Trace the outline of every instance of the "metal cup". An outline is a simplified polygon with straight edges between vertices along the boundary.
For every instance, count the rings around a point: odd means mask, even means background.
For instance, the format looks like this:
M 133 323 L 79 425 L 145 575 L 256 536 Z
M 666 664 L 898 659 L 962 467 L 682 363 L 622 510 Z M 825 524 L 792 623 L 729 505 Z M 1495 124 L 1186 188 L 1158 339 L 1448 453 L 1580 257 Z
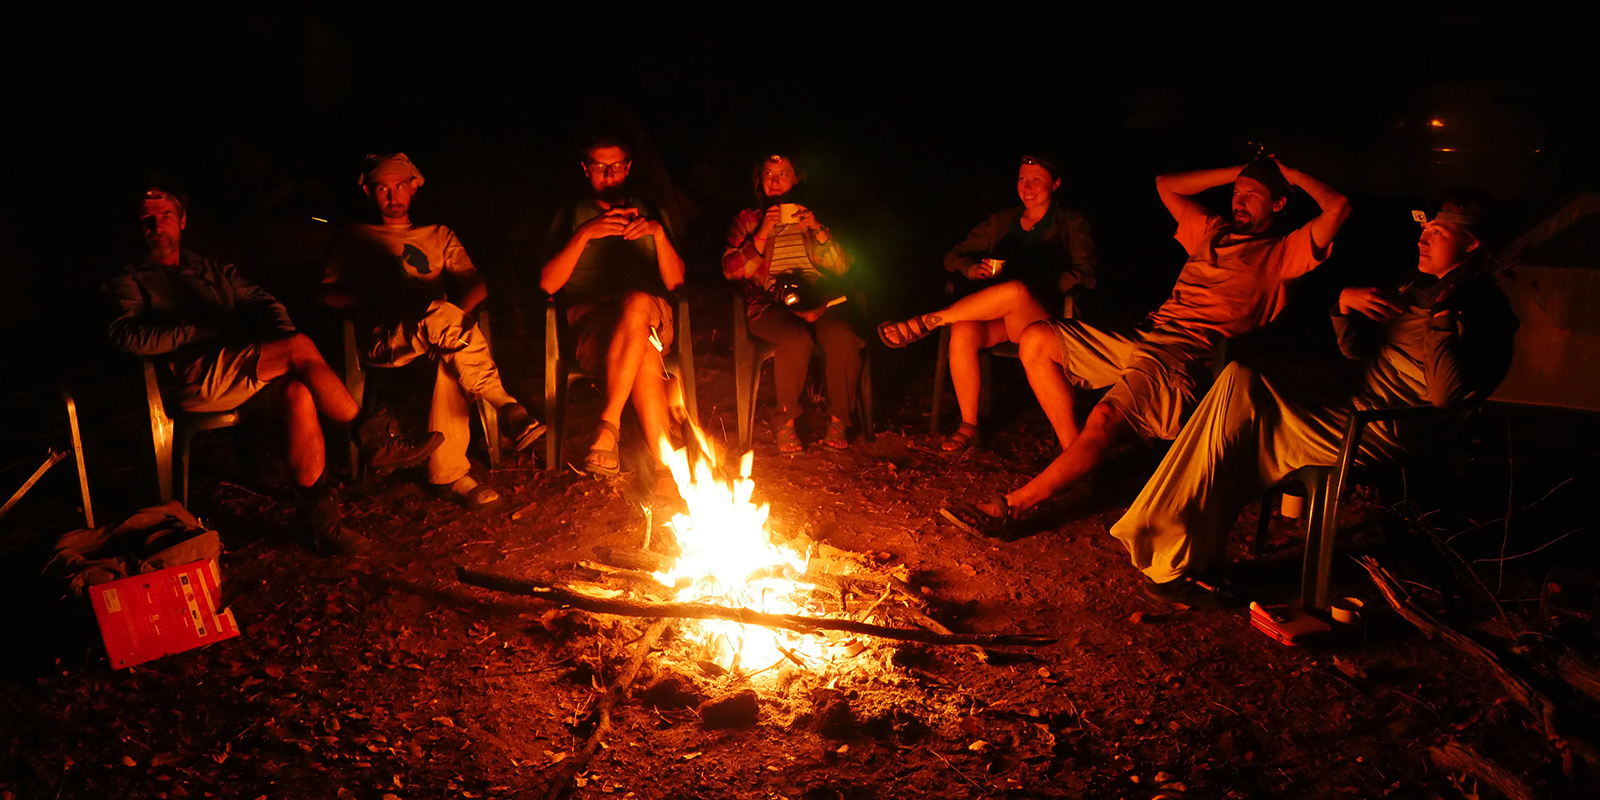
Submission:
M 794 203 L 780 203 L 780 224 L 795 224 L 798 212 L 802 210 L 804 206 Z
M 999 276 L 1006 261 L 1005 259 L 985 258 L 982 262 L 989 267 L 991 272 L 991 277 Z

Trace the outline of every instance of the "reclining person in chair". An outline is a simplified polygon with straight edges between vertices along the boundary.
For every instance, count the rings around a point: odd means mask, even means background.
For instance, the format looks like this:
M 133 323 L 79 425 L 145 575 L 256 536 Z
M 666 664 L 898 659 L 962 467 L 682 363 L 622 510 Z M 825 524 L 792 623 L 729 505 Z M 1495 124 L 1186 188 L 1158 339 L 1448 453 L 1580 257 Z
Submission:
M 471 313 L 488 297 L 487 287 L 452 230 L 442 225 L 412 225 L 409 214 L 412 198 L 425 179 L 404 153 L 367 157 L 360 183 L 381 216 L 381 223 L 348 225 L 332 248 L 320 297 L 322 303 L 354 314 L 368 364 L 399 367 L 423 356 L 437 364 L 428 427 L 444 438 L 428 462 L 428 480 L 438 495 L 474 510 L 498 502 L 498 493 L 469 476 L 470 400 L 479 397 L 499 409 L 500 426 L 519 451 L 529 448 L 546 429 L 505 391 L 486 339 Z M 459 302 L 451 302 L 446 293 L 447 275 L 459 295 Z
M 1430 404 L 1446 410 L 1487 398 L 1508 371 L 1517 321 L 1507 300 L 1488 272 L 1490 258 L 1483 234 L 1486 197 L 1467 189 L 1444 194 L 1432 215 L 1413 212 L 1422 225 L 1416 268 L 1396 287 L 1351 287 L 1343 290 L 1331 317 L 1342 354 L 1363 364 L 1359 384 L 1333 396 L 1313 398 L 1306 387 L 1233 363 L 1222 373 L 1137 499 L 1110 532 L 1128 547 L 1134 563 L 1147 576 L 1146 593 L 1157 599 L 1189 603 L 1209 595 L 1207 588 L 1196 581 L 1221 565 L 1229 532 L 1241 507 L 1299 467 L 1337 461 L 1347 420 L 1354 411 Z M 1406 451 L 1395 421 L 1371 423 L 1362 438 L 1356 465 L 1394 461 Z
M 756 167 L 754 178 L 757 206 L 740 211 L 729 230 L 722 262 L 725 277 L 742 284 L 751 334 L 775 345 L 774 379 L 779 410 L 775 422 L 779 452 L 796 453 L 804 449 L 794 423 L 801 416 L 800 395 L 807 376 L 814 341 L 823 348 L 826 389 L 830 421 L 821 443 L 840 450 L 850 446 L 846 435 L 861 373 L 863 340 L 854 331 L 853 318 L 858 307 L 853 304 L 829 304 L 836 299 L 848 299 L 845 278 L 851 259 L 811 209 L 801 204 L 795 190 L 805 176 L 786 155 L 771 155 Z
M 991 535 L 1004 535 L 1014 517 L 1076 482 L 1104 460 L 1113 445 L 1132 433 L 1145 440 L 1174 439 L 1195 403 L 1195 375 L 1207 372 L 1219 341 L 1256 329 L 1273 319 L 1285 306 L 1285 283 L 1323 263 L 1350 209 L 1345 197 L 1319 180 L 1265 156 L 1247 165 L 1160 176 L 1155 180 L 1159 195 L 1178 224 L 1176 236 L 1189 255 L 1168 300 L 1131 333 L 1109 332 L 1070 318 L 1036 322 L 1023 332 L 1019 350 L 1030 384 L 1061 442 L 1062 452 L 1041 473 L 1019 489 L 978 506 L 954 503 L 943 513 L 960 523 Z M 1290 232 L 1276 224 L 1288 202 L 1292 185 L 1302 188 L 1320 207 L 1320 215 Z M 1232 183 L 1231 219 L 1210 214 L 1193 195 Z M 1110 388 L 1079 428 L 1074 411 L 1074 388 Z
M 1043 154 L 1022 156 L 1015 187 L 1023 205 L 996 213 L 978 226 L 944 258 L 945 269 L 971 281 L 979 288 L 946 308 L 899 323 L 880 324 L 879 337 L 888 347 L 903 347 L 945 324 L 950 325 L 949 368 L 961 417 L 961 425 L 940 444 L 942 452 L 957 453 L 971 445 L 977 435 L 981 386 L 980 351 L 1008 341 L 1017 343 L 1027 326 L 1068 311 L 1075 292 L 1094 288 L 1097 259 L 1087 219 L 1053 199 L 1061 183 L 1053 156 Z
M 663 216 L 627 191 L 632 151 L 620 137 L 601 135 L 592 138 L 582 152 L 582 166 L 590 191 L 572 207 L 555 217 L 551 231 L 553 255 L 543 267 L 539 286 L 550 295 L 565 289 L 566 317 L 576 338 L 576 357 L 582 370 L 605 377 L 605 402 L 598 429 L 583 466 L 591 473 L 610 477 L 620 473 L 620 427 L 622 411 L 631 397 L 652 453 L 669 428 L 668 381 L 661 358 L 673 337 L 673 310 L 665 296 L 684 282 L 684 263 L 675 248 Z
M 231 264 L 220 264 L 179 246 L 186 223 L 186 201 L 179 195 L 156 187 L 143 192 L 140 219 L 143 235 L 143 259 L 124 268 L 106 287 L 121 311 L 108 330 L 113 346 L 138 356 L 161 357 L 177 382 L 171 398 L 183 412 L 253 411 L 285 422 L 288 460 L 296 486 L 295 503 L 301 521 L 319 552 L 348 555 L 365 543 L 362 536 L 341 527 L 341 511 L 331 486 L 325 481 L 325 448 L 318 413 L 346 426 L 354 422 L 360 410 L 309 338 L 297 332 L 284 307 L 270 294 L 245 280 Z M 436 437 L 419 447 L 361 430 L 363 452 L 375 467 L 391 469 L 420 464 L 439 443 Z

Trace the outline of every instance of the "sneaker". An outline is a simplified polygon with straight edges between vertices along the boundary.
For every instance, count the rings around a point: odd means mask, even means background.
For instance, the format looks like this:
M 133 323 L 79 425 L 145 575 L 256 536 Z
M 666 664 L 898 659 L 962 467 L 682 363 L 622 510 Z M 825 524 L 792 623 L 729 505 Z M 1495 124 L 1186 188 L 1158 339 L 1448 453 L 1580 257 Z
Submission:
M 385 412 L 380 412 L 363 422 L 356 431 L 362 461 L 367 471 L 379 475 L 398 469 L 413 467 L 424 463 L 443 442 L 443 433 L 431 430 L 424 438 L 409 440 L 402 433 L 398 422 Z
M 351 555 L 366 545 L 368 539 L 342 526 L 342 512 L 337 497 L 330 488 L 320 484 L 300 489 L 297 505 L 298 518 L 301 526 L 310 536 L 314 549 L 324 555 Z
M 1185 576 L 1170 581 L 1158 583 L 1147 578 L 1143 581 L 1142 588 L 1145 595 L 1154 601 L 1165 604 L 1181 604 L 1209 608 L 1226 608 L 1232 601 L 1232 596 L 1225 586 L 1190 577 Z
M 500 409 L 501 431 L 512 441 L 515 451 L 520 452 L 530 448 L 547 430 L 547 426 L 533 418 L 523 406 L 517 403 L 509 403 Z

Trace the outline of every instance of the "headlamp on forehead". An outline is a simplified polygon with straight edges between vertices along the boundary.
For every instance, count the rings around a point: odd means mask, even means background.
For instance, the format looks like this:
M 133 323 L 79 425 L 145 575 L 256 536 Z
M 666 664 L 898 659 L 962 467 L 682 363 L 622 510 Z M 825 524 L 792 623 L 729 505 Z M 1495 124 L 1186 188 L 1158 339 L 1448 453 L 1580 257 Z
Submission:
M 1425 225 L 1431 221 L 1449 223 L 1470 227 L 1478 225 L 1479 219 L 1473 215 L 1447 211 L 1437 211 L 1431 217 L 1423 210 L 1412 210 L 1412 217 L 1418 224 Z
M 142 194 L 140 202 L 154 200 L 162 200 L 170 202 L 182 213 L 185 209 L 186 203 L 182 197 L 176 194 L 157 187 L 153 187 L 146 189 Z

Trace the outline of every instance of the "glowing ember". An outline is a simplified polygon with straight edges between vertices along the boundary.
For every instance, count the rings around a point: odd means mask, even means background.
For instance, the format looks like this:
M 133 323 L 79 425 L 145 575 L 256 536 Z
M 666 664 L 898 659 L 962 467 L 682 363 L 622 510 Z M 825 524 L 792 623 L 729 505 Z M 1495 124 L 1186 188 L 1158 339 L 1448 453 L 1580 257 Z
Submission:
M 660 445 L 663 461 L 669 466 L 690 514 L 676 514 L 670 523 L 683 552 L 671 569 L 653 576 L 668 587 L 688 583 L 675 598 L 680 602 L 703 602 L 776 614 L 805 613 L 804 594 L 814 587 L 804 581 L 808 557 L 774 543 L 768 525 L 768 506 L 751 503 L 755 483 L 750 479 L 753 453 L 745 453 L 740 463 L 739 479 L 732 481 L 719 477 L 714 451 L 697 426 L 693 429 L 703 457 L 691 466 L 686 449 L 672 450 L 664 440 Z M 715 649 L 720 666 L 753 672 L 765 669 L 785 657 L 779 648 L 794 654 L 820 658 L 823 646 L 818 637 L 727 621 L 703 620 L 685 626 L 690 637 Z

